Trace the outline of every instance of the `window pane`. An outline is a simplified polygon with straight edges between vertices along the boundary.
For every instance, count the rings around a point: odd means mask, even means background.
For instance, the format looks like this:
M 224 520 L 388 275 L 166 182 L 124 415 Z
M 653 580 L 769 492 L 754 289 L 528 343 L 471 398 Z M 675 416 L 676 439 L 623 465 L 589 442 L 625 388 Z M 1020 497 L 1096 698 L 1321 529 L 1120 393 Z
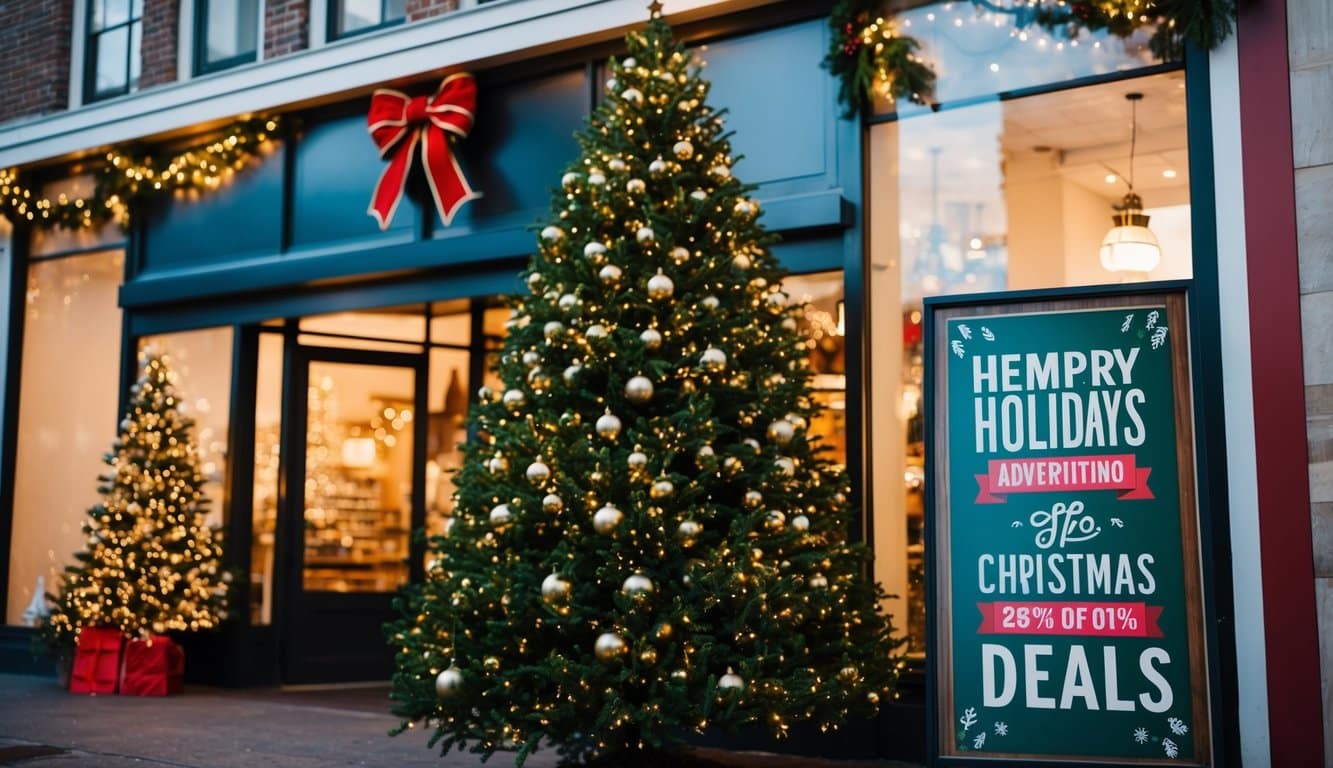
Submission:
M 127 63 L 129 40 L 129 30 L 125 26 L 100 34 L 95 38 L 96 56 L 94 86 L 96 95 L 104 95 L 122 92 L 127 88 Z
M 470 354 L 462 350 L 434 348 L 430 351 L 429 415 L 426 483 L 427 532 L 432 535 L 444 533 L 449 525 L 453 507 L 453 473 L 462 467 L 462 453 L 460 446 L 467 438 L 465 422 L 469 400 L 468 382 Z
M 278 333 L 262 333 L 259 338 L 256 391 L 253 506 L 250 575 L 249 579 L 251 624 L 266 625 L 271 623 L 274 585 L 274 548 L 278 507 L 284 338 Z
M 299 328 L 304 333 L 322 333 L 378 339 L 413 342 L 422 342 L 425 338 L 425 308 L 421 304 L 380 310 L 368 310 L 338 313 L 301 318 Z
M 922 343 L 922 299 L 931 295 L 1116 283 L 1147 279 L 1187 279 L 1192 275 L 1184 72 L 1169 73 L 909 116 L 869 129 L 870 267 L 870 393 L 868 474 L 873 477 L 875 576 L 895 598 L 886 606 L 908 638 L 910 652 L 925 652 L 923 497 L 924 478 L 922 388 L 925 373 Z M 1161 251 L 1160 263 L 1149 272 L 1111 272 L 1103 265 L 1100 246 L 1112 227 L 1113 205 L 1121 205 L 1132 180 Z M 1135 118 L 1127 93 L 1142 93 Z M 1138 125 L 1132 166 L 1130 136 Z M 902 484 L 880 480 L 901 477 Z
M 104 472 L 103 458 L 115 437 L 118 416 L 121 316 L 116 297 L 123 273 L 123 251 L 113 251 L 33 263 L 28 272 L 17 429 L 23 437 L 17 445 L 6 623 L 18 624 L 35 593 L 38 576 L 44 578 L 46 592 L 57 591 L 63 569 L 86 544 L 80 528 L 88 509 L 99 500 L 97 477 Z
M 182 400 L 180 411 L 195 422 L 193 434 L 199 458 L 199 467 L 206 480 L 203 490 L 208 502 L 208 523 L 220 526 L 228 516 L 222 505 L 225 498 L 224 487 L 232 373 L 232 350 L 233 334 L 230 327 L 217 328 L 147 337 L 140 340 L 140 353 L 149 352 L 166 355 L 168 364 L 177 376 L 176 385 Z
M 340 34 L 378 25 L 383 20 L 381 16 L 381 0 L 340 0 L 337 19 L 337 30 Z
M 129 90 L 138 90 L 140 80 L 142 59 L 140 53 L 141 49 L 142 27 L 141 23 L 136 22 L 131 25 L 130 47 L 128 64 L 129 72 Z
M 814 398 L 820 409 L 807 430 L 831 449 L 825 457 L 845 467 L 847 456 L 845 344 L 845 325 L 843 318 L 844 279 L 841 271 L 814 274 L 793 276 L 784 280 L 782 288 L 792 301 L 808 305 L 801 323 L 803 332 L 808 338 L 807 345 L 813 379 Z
M 141 19 L 143 15 L 143 0 L 132 0 L 132 5 L 131 14 L 133 19 Z
M 93 29 L 100 29 L 124 23 L 130 19 L 130 0 L 101 0 L 102 10 L 101 23 Z
M 385 13 L 384 20 L 387 21 L 404 18 L 405 12 L 406 0 L 386 0 L 385 5 Z
M 254 52 L 256 48 L 258 0 L 209 0 L 207 6 L 205 63 L 217 62 Z

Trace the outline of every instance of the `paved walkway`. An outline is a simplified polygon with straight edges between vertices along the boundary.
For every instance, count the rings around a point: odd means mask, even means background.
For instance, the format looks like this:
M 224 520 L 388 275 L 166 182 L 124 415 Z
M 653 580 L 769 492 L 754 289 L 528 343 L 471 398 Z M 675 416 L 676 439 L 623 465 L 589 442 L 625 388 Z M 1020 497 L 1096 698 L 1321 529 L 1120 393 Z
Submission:
M 57 688 L 51 678 L 0 675 L 0 765 L 27 768 L 288 768 L 329 768 L 345 766 L 372 766 L 388 768 L 475 768 L 481 764 L 476 755 L 454 752 L 443 758 L 426 746 L 426 734 L 414 730 L 391 739 L 386 732 L 398 722 L 388 712 L 387 688 L 317 691 L 234 691 L 200 688 L 167 699 L 112 696 L 75 696 Z M 789 759 L 709 751 L 709 758 L 740 768 L 859 768 L 890 765 Z M 555 752 L 546 749 L 528 760 L 528 768 L 554 768 L 558 762 Z M 508 768 L 513 762 L 501 752 L 487 765 Z

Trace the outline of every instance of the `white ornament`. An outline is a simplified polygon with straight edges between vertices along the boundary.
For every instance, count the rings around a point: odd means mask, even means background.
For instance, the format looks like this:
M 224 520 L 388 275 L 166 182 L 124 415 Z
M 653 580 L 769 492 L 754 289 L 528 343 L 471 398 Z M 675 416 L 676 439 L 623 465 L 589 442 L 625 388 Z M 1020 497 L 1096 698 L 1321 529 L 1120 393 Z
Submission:
M 600 186 L 606 183 L 606 177 L 600 172 L 594 171 L 589 173 L 588 180 L 589 184 L 595 186 Z
M 745 684 L 743 679 L 734 673 L 729 666 L 727 672 L 718 680 L 718 688 L 721 690 L 742 690 Z
M 647 287 L 648 298 L 655 300 L 664 300 L 671 297 L 674 291 L 674 285 L 673 281 L 659 270 L 657 274 L 648 280 Z
M 577 297 L 573 294 L 566 293 L 559 298 L 558 305 L 561 309 L 566 310 L 571 309 L 577 305 L 578 301 Z
M 507 504 L 500 504 L 493 508 L 489 514 L 489 521 L 493 527 L 500 528 L 510 524 L 513 520 L 513 514 Z
M 558 321 L 549 321 L 544 325 L 543 330 L 545 338 L 550 339 L 557 337 L 564 331 L 564 325 Z
M 584 254 L 586 258 L 594 259 L 606 253 L 608 249 L 603 243 L 597 242 L 589 242 L 584 249 Z
M 550 573 L 543 581 L 540 588 L 543 600 L 548 603 L 561 603 L 568 599 L 573 585 L 556 573 Z
M 572 384 L 582 370 L 582 366 L 576 363 L 569 366 L 563 372 L 562 377 L 567 384 Z
M 622 593 L 629 597 L 641 597 L 650 594 L 654 591 L 655 587 L 652 581 L 648 577 L 641 574 L 634 574 L 627 578 L 622 585 Z
M 701 189 L 696 189 L 690 193 L 691 200 L 700 201 L 705 201 L 708 197 L 708 193 Z
M 615 633 L 608 632 L 602 634 L 596 639 L 594 648 L 596 657 L 602 661 L 611 661 L 623 655 L 627 650 L 627 646 L 623 639 Z
M 618 89 L 618 80 L 613 77 L 607 80 L 606 85 L 607 90 L 613 92 Z
M 720 305 L 720 301 L 715 295 L 707 295 L 701 302 L 703 307 L 708 310 L 714 310 Z
M 627 459 L 627 464 L 630 469 L 635 470 L 642 470 L 647 466 L 648 458 L 646 454 L 640 451 L 636 450 L 629 455 Z
M 775 443 L 779 445 L 785 445 L 791 441 L 794 435 L 795 429 L 791 423 L 783 418 L 771 423 L 767 431 L 768 438 Z
M 637 60 L 633 57 L 628 57 L 623 60 L 622 64 L 622 68 L 627 70 L 636 68 L 638 64 Z
M 784 306 L 787 302 L 788 298 L 786 294 L 780 291 L 767 294 L 766 301 L 770 307 L 779 308 Z
M 563 501 L 557 494 L 548 494 L 543 499 L 542 503 L 544 511 L 550 514 L 557 514 L 563 510 Z
M 598 534 L 605 535 L 611 535 L 617 529 L 624 517 L 623 513 L 616 507 L 608 504 L 599 509 L 594 515 L 593 520 L 593 525 L 594 529 Z
M 528 351 L 523 353 L 522 360 L 524 365 L 530 368 L 536 366 L 540 361 L 540 355 L 534 351 Z
M 626 189 L 629 194 L 642 194 L 646 189 L 646 183 L 641 179 L 634 178 L 626 182 Z
M 731 174 L 730 168 L 725 165 L 719 164 L 709 168 L 709 174 L 717 177 L 721 179 L 725 179 L 730 178 Z
M 657 350 L 662 345 L 662 335 L 655 329 L 650 328 L 643 331 L 640 335 L 640 340 L 648 350 Z
M 804 532 L 808 530 L 810 525 L 810 521 L 808 517 L 804 515 L 798 515 L 792 519 L 791 523 L 793 528 L 798 531 Z
M 643 99 L 643 95 L 638 89 L 630 87 L 621 93 L 621 98 L 628 103 L 637 105 L 642 103 Z
M 701 365 L 707 370 L 714 371 L 719 371 L 725 368 L 727 361 L 726 354 L 720 349 L 713 347 L 708 347 L 701 356 L 700 361 Z
M 605 284 L 610 285 L 614 285 L 618 283 L 622 276 L 622 270 L 617 266 L 612 264 L 608 264 L 599 271 L 599 279 Z
M 624 160 L 617 157 L 618 158 L 613 158 L 607 163 L 610 170 L 614 172 L 620 172 L 626 169 L 626 164 Z
M 563 239 L 565 233 L 559 226 L 550 225 L 541 230 L 541 235 L 542 239 L 553 242 Z
M 604 339 L 607 335 L 607 330 L 604 325 L 599 323 L 589 327 L 585 334 L 588 339 Z
M 687 140 L 683 140 L 676 143 L 673 147 L 673 152 L 679 159 L 686 160 L 692 157 L 694 152 L 694 146 Z
M 607 440 L 615 440 L 619 434 L 623 426 L 621 420 L 613 414 L 608 412 L 599 417 L 595 424 L 595 431 Z
M 505 392 L 503 396 L 503 404 L 512 411 L 516 410 L 524 404 L 525 400 L 525 396 L 522 391 L 515 389 L 510 389 Z
M 734 212 L 739 215 L 749 215 L 755 212 L 756 208 L 750 201 L 743 199 L 737 202 L 734 207 Z
M 666 172 L 668 168 L 667 164 L 660 156 L 649 164 L 648 169 L 651 174 L 655 175 L 659 175 Z
M 452 696 L 462 688 L 464 680 L 462 673 L 457 667 L 452 664 L 450 667 L 440 672 L 435 681 L 435 688 L 437 695 L 444 699 Z
M 550 478 L 551 470 L 546 464 L 539 460 L 530 464 L 525 473 L 526 478 L 535 485 L 542 485 Z
M 639 243 L 644 244 L 653 242 L 656 238 L 654 230 L 650 227 L 645 226 L 638 229 L 636 233 L 636 238 Z
M 746 254 L 738 254 L 733 257 L 732 262 L 735 267 L 742 270 L 747 270 L 752 266 L 752 262 Z
M 673 262 L 678 265 L 684 264 L 690 258 L 690 253 L 688 249 L 681 246 L 676 246 L 671 250 L 670 255 Z
M 574 185 L 579 180 L 579 174 L 572 172 L 562 175 L 561 183 L 563 187 L 569 187 Z
M 624 388 L 624 393 L 627 399 L 638 406 L 648 402 L 653 397 L 654 391 L 654 385 L 647 377 L 641 376 L 635 376 L 628 380 Z
M 827 588 L 828 584 L 827 578 L 822 575 L 823 574 L 816 573 L 808 579 L 808 584 L 811 588 L 818 589 L 823 589 Z
M 785 477 L 793 477 L 795 473 L 795 464 L 792 459 L 785 457 L 781 457 L 774 461 L 781 474 Z

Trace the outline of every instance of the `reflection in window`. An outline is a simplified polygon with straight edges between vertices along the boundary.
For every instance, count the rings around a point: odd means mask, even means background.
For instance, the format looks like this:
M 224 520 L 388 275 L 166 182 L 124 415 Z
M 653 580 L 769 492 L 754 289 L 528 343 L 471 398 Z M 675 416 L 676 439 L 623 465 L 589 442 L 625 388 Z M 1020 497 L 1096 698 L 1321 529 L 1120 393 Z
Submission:
M 275 537 L 278 514 L 284 344 L 282 335 L 277 333 L 263 333 L 259 335 L 255 408 L 255 432 L 250 571 L 250 600 L 251 624 L 266 625 L 271 623 L 273 602 Z
M 793 301 L 806 304 L 801 331 L 808 338 L 807 347 L 813 375 L 812 386 L 819 409 L 808 429 L 810 434 L 818 436 L 830 450 L 824 454 L 826 458 L 842 466 L 847 464 L 846 388 L 846 351 L 844 305 L 844 277 L 841 271 L 791 276 L 783 281 L 783 290 Z
M 915 653 L 925 651 L 923 500 L 924 461 L 922 299 L 933 295 L 1118 283 L 1127 280 L 1189 279 L 1192 269 L 1184 72 L 1176 71 L 1020 98 L 998 99 L 880 123 L 870 128 L 870 348 L 871 375 L 869 475 L 877 480 L 872 486 L 877 578 L 894 598 L 887 607 Z M 1102 265 L 1099 251 L 1132 176 L 1162 250 L 1161 263 L 1149 273 L 1108 272 Z M 1067 54 L 1094 62 L 1097 57 L 1029 39 L 1023 66 Z M 1139 92 L 1136 151 L 1131 171 L 1131 110 L 1125 95 Z M 985 67 L 984 54 L 975 53 L 958 61 Z M 951 71 L 941 82 L 968 81 Z M 902 486 L 879 478 L 902 477 Z
M 402 21 L 405 15 L 406 0 L 335 0 L 334 5 L 332 37 L 336 38 L 351 34 Z
M 208 501 L 207 520 L 211 525 L 222 525 L 227 511 L 223 509 L 227 443 L 229 428 L 233 333 L 230 327 L 216 328 L 146 337 L 140 340 L 139 351 L 165 355 L 168 364 L 176 375 L 178 392 L 184 397 L 181 412 L 194 421 L 194 433 L 199 459 L 199 468 L 205 479 L 203 491 Z
M 117 306 L 117 292 L 123 276 L 123 251 L 110 251 L 37 262 L 28 267 L 17 429 L 22 438 L 17 444 L 6 622 L 17 625 L 35 593 L 38 578 L 44 578 L 46 592 L 57 590 L 63 569 L 86 544 L 81 527 L 87 510 L 98 501 L 98 477 L 106 471 L 102 460 L 117 432 L 119 388 L 121 314 Z

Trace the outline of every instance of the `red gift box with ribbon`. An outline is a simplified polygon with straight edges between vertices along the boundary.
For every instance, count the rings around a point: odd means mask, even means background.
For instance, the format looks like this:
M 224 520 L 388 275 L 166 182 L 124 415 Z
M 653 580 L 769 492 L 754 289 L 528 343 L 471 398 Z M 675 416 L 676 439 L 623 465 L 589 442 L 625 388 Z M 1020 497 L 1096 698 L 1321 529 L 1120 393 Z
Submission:
M 183 692 L 184 660 L 184 650 L 170 638 L 162 635 L 151 635 L 146 639 L 132 639 L 126 643 L 123 670 L 120 683 L 120 694 L 125 695 L 148 696 L 166 696 Z
M 80 631 L 70 678 L 69 690 L 73 693 L 90 694 L 116 694 L 121 668 L 121 659 L 124 638 L 119 629 L 105 627 L 85 627 Z

